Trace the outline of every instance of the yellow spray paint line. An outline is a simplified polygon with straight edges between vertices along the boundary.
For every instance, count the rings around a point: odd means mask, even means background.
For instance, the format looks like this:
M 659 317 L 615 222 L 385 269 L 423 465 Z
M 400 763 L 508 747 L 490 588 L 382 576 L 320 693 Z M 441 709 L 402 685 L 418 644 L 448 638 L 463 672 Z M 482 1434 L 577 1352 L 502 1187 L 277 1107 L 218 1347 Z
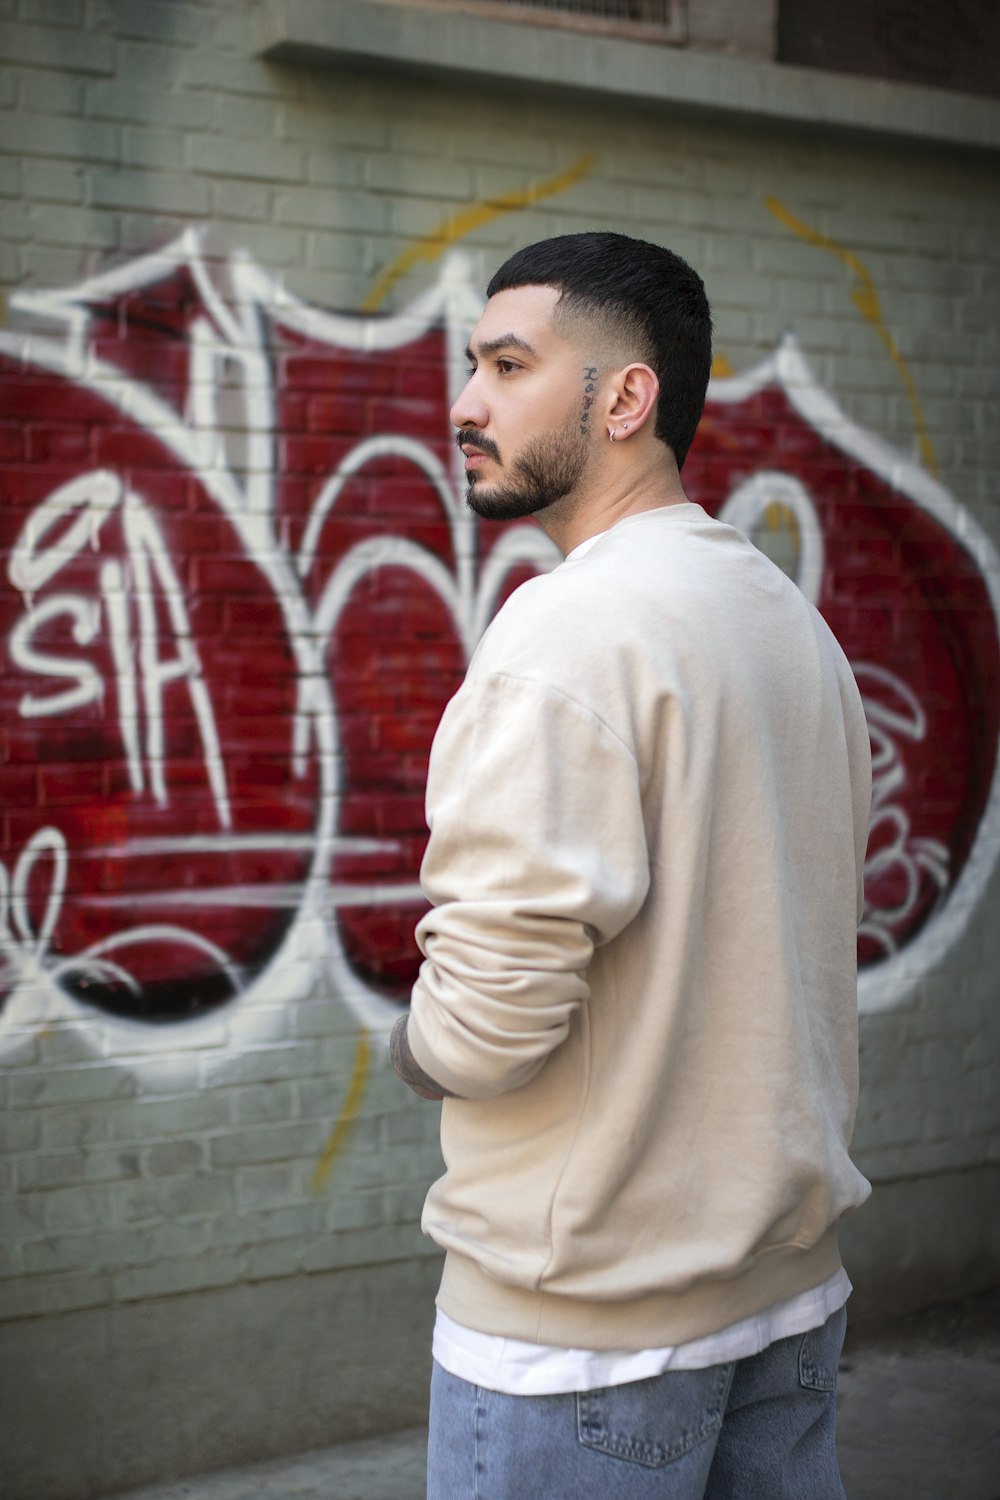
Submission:
M 913 411 L 923 463 L 932 475 L 937 476 L 939 471 L 935 453 L 927 428 L 915 382 L 890 330 L 885 323 L 873 278 L 859 257 L 853 252 L 797 218 L 777 198 L 769 197 L 765 200 L 768 209 L 782 224 L 804 240 L 837 256 L 861 283 L 851 292 L 852 299 L 862 315 L 875 329 L 887 350 L 901 378 Z
M 310 1179 L 310 1188 L 315 1193 L 321 1192 L 325 1187 L 334 1163 L 343 1146 L 352 1124 L 358 1113 L 370 1073 L 372 1058 L 372 1051 L 366 1030 L 361 1027 L 358 1037 L 351 1076 L 339 1116 Z
M 781 530 L 787 531 L 791 537 L 795 546 L 800 544 L 800 529 L 796 516 L 790 507 L 781 501 L 772 501 L 765 507 L 764 514 L 768 529 L 773 532 Z
M 480 202 L 450 217 L 413 243 L 382 271 L 362 304 L 362 311 L 370 312 L 376 310 L 392 287 L 419 262 L 433 263 L 450 245 L 482 226 L 507 213 L 521 210 L 571 187 L 590 171 L 596 160 L 594 153 L 587 153 L 576 161 L 570 168 L 556 176 L 522 190 Z

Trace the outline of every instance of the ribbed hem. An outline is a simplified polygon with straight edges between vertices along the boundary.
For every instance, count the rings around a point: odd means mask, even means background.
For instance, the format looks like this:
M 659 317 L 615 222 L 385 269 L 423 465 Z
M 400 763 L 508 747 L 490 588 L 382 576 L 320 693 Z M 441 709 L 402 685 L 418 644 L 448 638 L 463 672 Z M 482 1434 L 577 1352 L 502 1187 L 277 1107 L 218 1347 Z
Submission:
M 761 1255 L 752 1268 L 735 1279 L 706 1281 L 683 1291 L 612 1302 L 590 1302 L 550 1292 L 532 1292 L 502 1284 L 486 1275 L 474 1261 L 449 1249 L 436 1304 L 454 1321 L 479 1332 L 560 1347 L 629 1352 L 678 1344 L 706 1336 L 822 1283 L 841 1267 L 836 1225 L 810 1250 L 784 1246 Z

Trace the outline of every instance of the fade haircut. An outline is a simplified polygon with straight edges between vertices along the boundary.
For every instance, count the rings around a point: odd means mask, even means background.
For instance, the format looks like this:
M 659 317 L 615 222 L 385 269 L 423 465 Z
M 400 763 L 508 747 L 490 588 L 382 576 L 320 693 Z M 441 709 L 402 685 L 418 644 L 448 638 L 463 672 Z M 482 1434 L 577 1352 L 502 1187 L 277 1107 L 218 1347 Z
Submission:
M 579 344 L 581 324 L 623 363 L 637 360 L 652 367 L 660 383 L 655 433 L 672 451 L 679 470 L 684 462 L 702 413 L 711 365 L 711 315 L 702 279 L 683 259 L 664 247 L 612 232 L 586 232 L 550 238 L 518 250 L 493 274 L 486 295 L 530 285 L 550 286 L 560 292 L 554 319 L 557 327 Z

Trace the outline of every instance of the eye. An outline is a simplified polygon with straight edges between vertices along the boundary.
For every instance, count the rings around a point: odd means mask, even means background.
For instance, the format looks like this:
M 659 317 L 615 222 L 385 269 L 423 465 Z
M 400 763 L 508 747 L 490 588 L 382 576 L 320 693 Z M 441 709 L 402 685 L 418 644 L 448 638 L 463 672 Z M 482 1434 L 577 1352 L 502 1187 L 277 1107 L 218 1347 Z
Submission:
M 497 359 L 497 369 L 501 375 L 507 375 L 513 372 L 519 368 L 517 364 L 513 361 L 508 359 Z

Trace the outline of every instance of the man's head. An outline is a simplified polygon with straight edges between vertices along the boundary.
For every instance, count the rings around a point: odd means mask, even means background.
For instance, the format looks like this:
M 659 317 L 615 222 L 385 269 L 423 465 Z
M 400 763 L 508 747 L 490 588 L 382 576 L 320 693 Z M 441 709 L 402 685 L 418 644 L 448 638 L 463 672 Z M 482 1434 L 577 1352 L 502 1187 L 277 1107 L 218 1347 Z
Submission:
M 703 406 L 711 358 L 711 322 L 703 284 L 687 264 L 665 249 L 608 232 L 557 237 L 518 251 L 498 271 L 488 286 L 489 302 L 469 344 L 470 380 L 451 412 L 466 457 L 470 506 L 484 517 L 508 519 L 544 511 L 595 477 L 596 446 L 612 437 L 635 439 L 641 429 L 656 448 L 654 437 L 671 449 L 679 468 L 688 450 Z
M 588 232 L 552 238 L 518 250 L 497 270 L 486 289 L 489 299 L 501 291 L 532 285 L 553 287 L 559 294 L 554 320 L 557 330 L 575 344 L 590 342 L 608 363 L 625 364 L 638 359 L 654 371 L 660 386 L 655 433 L 673 452 L 678 469 L 682 467 L 702 413 L 711 368 L 711 315 L 702 279 L 683 259 L 664 247 L 611 232 Z

